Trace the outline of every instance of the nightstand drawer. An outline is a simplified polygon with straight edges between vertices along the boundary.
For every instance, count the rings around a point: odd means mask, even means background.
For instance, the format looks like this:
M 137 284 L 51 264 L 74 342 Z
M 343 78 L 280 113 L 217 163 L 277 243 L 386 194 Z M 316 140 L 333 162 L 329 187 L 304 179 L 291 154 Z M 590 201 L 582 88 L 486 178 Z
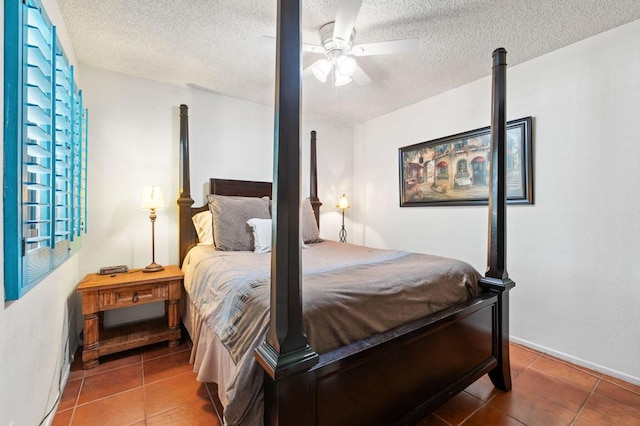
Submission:
M 168 286 L 164 284 L 148 284 L 144 285 L 138 285 L 98 291 L 98 303 L 100 309 L 107 309 L 132 306 L 139 304 L 168 300 Z

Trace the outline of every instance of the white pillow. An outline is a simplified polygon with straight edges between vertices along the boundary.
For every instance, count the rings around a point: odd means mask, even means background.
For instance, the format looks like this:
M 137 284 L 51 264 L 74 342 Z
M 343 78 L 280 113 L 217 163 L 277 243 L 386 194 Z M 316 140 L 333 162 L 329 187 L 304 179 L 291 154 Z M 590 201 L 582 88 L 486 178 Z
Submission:
M 208 245 L 213 245 L 213 229 L 212 216 L 211 212 L 208 210 L 199 213 L 193 216 L 192 220 L 198 236 L 199 244 Z
M 251 218 L 246 222 L 252 230 L 254 239 L 254 253 L 267 253 L 271 251 L 272 219 Z

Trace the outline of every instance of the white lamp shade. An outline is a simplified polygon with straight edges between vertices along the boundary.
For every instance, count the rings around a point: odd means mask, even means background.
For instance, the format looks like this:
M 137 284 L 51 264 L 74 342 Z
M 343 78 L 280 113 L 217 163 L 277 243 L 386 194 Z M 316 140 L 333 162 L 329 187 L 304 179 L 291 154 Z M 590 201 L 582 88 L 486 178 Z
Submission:
M 318 80 L 322 82 L 326 82 L 328 76 L 331 71 L 332 67 L 331 63 L 326 59 L 322 59 L 313 64 L 311 69 L 314 75 Z
M 346 77 L 350 77 L 355 71 L 357 66 L 356 62 L 354 58 L 350 56 L 340 56 L 337 61 L 337 68 L 340 73 L 341 74 Z
M 341 86 L 349 84 L 352 80 L 350 77 L 342 75 L 338 69 L 336 69 L 335 73 L 335 77 L 334 84 L 337 88 L 337 86 Z
M 142 209 L 164 209 L 164 200 L 162 191 L 160 186 L 144 186 L 141 199 L 141 205 Z
M 348 209 L 350 207 L 349 202 L 345 194 L 343 194 L 341 198 L 339 200 L 336 206 L 338 208 L 342 210 Z

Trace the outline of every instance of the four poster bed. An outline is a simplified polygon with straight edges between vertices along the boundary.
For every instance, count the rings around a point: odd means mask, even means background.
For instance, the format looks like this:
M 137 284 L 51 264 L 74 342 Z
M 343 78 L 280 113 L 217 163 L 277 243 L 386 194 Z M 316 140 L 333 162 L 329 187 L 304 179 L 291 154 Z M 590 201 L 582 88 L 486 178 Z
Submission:
M 493 54 L 493 80 L 488 269 L 484 278 L 463 262 L 431 256 L 365 248 L 326 241 L 317 243 L 320 202 L 317 196 L 316 135 L 312 131 L 310 197 L 300 217 L 299 117 L 300 113 L 300 1 L 278 1 L 278 38 L 274 183 L 211 179 L 209 205 L 194 208 L 190 192 L 188 119 L 187 105 L 180 106 L 181 191 L 179 200 L 180 263 L 185 274 L 186 304 L 182 319 L 194 342 L 192 358 L 199 380 L 218 382 L 218 394 L 225 407 L 226 424 L 335 425 L 412 424 L 487 373 L 496 387 L 508 392 L 511 387 L 508 342 L 508 291 L 515 285 L 506 272 L 506 118 L 505 113 L 506 51 L 498 48 Z M 235 235 L 216 248 L 200 243 L 193 216 L 212 209 L 214 239 L 219 238 L 232 226 L 224 214 L 237 219 L 240 210 L 251 218 L 252 246 L 258 251 L 260 235 L 254 217 L 272 229 L 271 254 L 237 251 Z M 312 239 L 304 236 L 312 228 Z

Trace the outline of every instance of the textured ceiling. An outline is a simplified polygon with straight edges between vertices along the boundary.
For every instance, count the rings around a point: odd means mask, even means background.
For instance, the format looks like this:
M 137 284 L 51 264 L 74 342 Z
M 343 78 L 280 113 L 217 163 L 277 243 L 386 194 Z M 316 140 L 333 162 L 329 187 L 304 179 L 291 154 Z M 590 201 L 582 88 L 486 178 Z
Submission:
M 374 81 L 362 87 L 353 83 L 334 89 L 328 84 L 322 84 L 312 76 L 305 78 L 303 86 L 303 107 L 305 113 L 325 115 L 353 123 L 364 121 L 470 82 L 490 74 L 491 52 L 497 47 L 507 48 L 509 65 L 515 65 L 580 40 L 640 18 L 640 0 L 635 0 L 364 0 L 356 22 L 356 44 L 415 37 L 419 37 L 419 51 L 411 53 L 357 58 L 358 63 Z M 79 61 L 89 65 L 145 78 L 184 86 L 188 84 L 206 88 L 213 92 L 262 104 L 274 104 L 275 45 L 264 35 L 274 36 L 276 31 L 276 0 L 57 0 Z M 303 5 L 303 42 L 320 45 L 318 28 L 336 17 L 337 0 L 304 0 Z M 323 56 L 304 52 L 303 67 L 307 66 Z

